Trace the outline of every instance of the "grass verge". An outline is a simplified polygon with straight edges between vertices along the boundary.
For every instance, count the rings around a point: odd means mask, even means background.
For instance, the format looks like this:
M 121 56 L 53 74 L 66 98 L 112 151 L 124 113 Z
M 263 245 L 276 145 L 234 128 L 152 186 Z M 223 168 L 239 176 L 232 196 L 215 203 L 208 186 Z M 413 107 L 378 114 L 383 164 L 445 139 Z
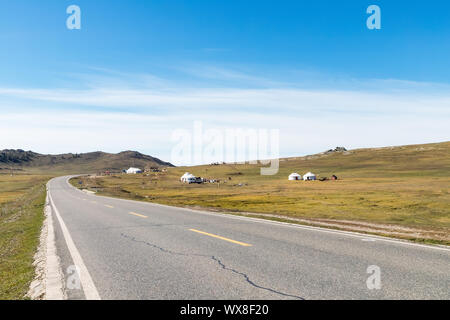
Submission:
M 40 233 L 44 218 L 43 208 L 45 204 L 46 192 L 45 184 L 49 177 L 42 176 L 0 176 L 0 194 L 4 196 L 0 198 L 0 232 L 0 300 L 15 300 L 24 299 L 30 284 L 34 277 L 35 268 L 32 264 L 34 259 L 34 255 L 38 246 Z M 9 195 L 7 198 L 5 194 Z

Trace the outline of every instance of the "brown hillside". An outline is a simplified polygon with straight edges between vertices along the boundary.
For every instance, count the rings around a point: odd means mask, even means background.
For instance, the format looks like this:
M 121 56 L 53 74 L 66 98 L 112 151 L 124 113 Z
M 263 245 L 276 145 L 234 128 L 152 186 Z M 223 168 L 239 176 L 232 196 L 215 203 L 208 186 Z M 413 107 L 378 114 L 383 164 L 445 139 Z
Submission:
M 45 155 L 36 153 L 31 151 L 15 150 L 2 150 L 0 153 L 0 170 L 11 170 L 33 172 L 40 172 L 42 171 L 60 173 L 93 173 L 101 171 L 120 171 L 131 166 L 143 168 L 170 166 L 174 166 L 157 158 L 134 151 L 126 151 L 116 154 L 101 152 L 95 152 L 79 154 L 73 154 Z

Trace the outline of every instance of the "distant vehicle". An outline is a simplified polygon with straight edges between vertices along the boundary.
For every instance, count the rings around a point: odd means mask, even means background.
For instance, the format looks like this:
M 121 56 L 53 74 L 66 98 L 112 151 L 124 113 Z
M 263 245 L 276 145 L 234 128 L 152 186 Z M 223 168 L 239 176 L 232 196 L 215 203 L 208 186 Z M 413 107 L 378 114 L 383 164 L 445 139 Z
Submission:
M 181 182 L 190 184 L 194 183 L 201 184 L 207 181 L 201 177 L 197 177 L 193 175 L 190 173 L 186 172 L 180 179 Z
M 199 177 L 196 177 L 195 179 L 195 183 L 201 184 L 205 182 L 203 178 Z

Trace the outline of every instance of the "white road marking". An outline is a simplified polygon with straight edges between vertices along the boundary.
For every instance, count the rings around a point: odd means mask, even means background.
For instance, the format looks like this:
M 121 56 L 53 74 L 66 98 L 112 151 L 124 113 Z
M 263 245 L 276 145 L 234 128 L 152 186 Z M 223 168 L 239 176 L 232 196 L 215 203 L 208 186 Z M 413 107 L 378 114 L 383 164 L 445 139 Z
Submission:
M 101 300 L 100 296 L 94 283 L 85 264 L 84 263 L 82 258 L 72 239 L 70 234 L 51 197 L 50 190 L 48 193 L 51 205 L 60 224 L 66 243 L 72 258 L 75 265 L 79 267 L 80 273 L 80 280 L 87 300 Z

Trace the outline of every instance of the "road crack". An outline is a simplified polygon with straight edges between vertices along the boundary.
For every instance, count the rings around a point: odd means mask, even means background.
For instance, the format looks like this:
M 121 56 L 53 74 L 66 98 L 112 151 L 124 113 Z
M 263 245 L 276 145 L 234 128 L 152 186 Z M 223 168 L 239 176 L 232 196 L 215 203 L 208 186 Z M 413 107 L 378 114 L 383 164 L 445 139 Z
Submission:
M 214 256 L 210 257 L 215 261 L 225 270 L 227 270 L 242 276 L 245 278 L 246 282 L 250 284 L 252 286 L 259 289 L 264 290 L 280 295 L 284 296 L 298 299 L 303 300 L 305 300 L 305 298 L 298 296 L 285 293 L 269 288 L 260 286 L 251 280 L 247 274 L 241 272 L 231 268 L 226 267 L 226 265 L 219 259 Z
M 122 233 L 121 235 L 122 237 L 134 242 L 144 244 L 155 249 L 159 250 L 164 253 L 181 256 L 192 257 L 200 257 L 210 259 L 217 263 L 223 270 L 229 271 L 243 277 L 248 284 L 258 289 L 268 291 L 282 296 L 289 297 L 301 300 L 305 300 L 305 298 L 295 295 L 288 294 L 274 289 L 261 286 L 252 281 L 248 275 L 232 268 L 227 267 L 220 259 L 215 256 L 205 255 L 204 254 L 186 253 L 178 252 L 166 249 L 146 241 L 136 239 L 136 238 Z

